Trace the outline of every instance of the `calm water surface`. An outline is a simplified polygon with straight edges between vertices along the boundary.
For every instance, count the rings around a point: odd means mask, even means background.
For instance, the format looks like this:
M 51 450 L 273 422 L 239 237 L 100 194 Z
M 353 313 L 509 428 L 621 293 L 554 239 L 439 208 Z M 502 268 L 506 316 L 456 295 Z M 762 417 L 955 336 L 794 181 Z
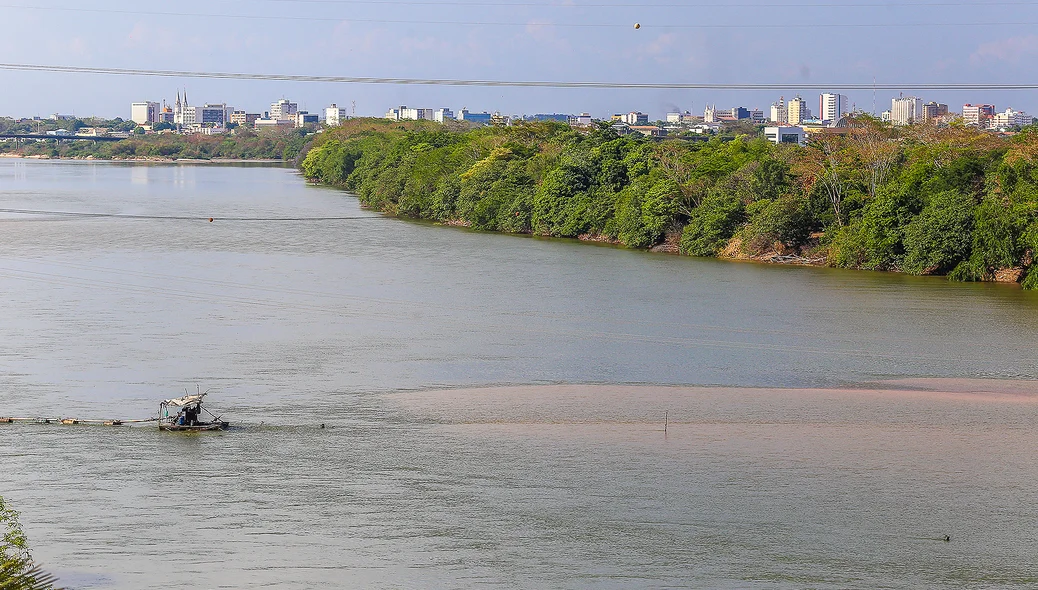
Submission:
M 163 436 L 149 428 L 110 429 L 15 426 L 0 428 L 0 493 L 20 509 L 38 559 L 75 588 L 426 587 L 628 588 L 633 587 L 823 588 L 1032 587 L 1038 583 L 1037 405 L 1027 396 L 1011 399 L 793 393 L 794 388 L 826 388 L 909 377 L 1032 379 L 1038 378 L 1038 295 L 1011 286 L 954 284 L 938 279 L 690 259 L 567 242 L 477 233 L 377 217 L 342 192 L 307 185 L 288 168 L 138 165 L 0 160 L 0 416 L 150 417 L 161 398 L 212 387 L 211 405 L 244 428 L 217 436 Z M 641 385 L 716 385 L 675 394 Z M 76 217 L 24 211 L 105 213 L 119 216 Z M 664 437 L 659 423 L 665 410 L 673 421 Z

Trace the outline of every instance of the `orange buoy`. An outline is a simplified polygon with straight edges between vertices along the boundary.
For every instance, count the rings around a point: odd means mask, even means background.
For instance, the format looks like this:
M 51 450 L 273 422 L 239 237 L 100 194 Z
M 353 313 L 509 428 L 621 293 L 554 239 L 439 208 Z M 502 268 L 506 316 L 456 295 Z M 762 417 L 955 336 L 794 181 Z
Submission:
M 641 26 L 640 23 L 635 23 L 634 26 L 635 30 L 640 29 Z
M 211 223 L 215 220 L 213 218 L 209 218 L 209 222 Z

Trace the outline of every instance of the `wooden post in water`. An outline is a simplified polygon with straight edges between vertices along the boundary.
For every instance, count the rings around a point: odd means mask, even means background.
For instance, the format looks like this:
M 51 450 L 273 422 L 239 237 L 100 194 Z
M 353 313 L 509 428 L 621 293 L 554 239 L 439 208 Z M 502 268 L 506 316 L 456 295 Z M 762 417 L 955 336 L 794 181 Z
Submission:
M 665 435 L 666 437 L 669 425 L 669 411 L 665 411 Z

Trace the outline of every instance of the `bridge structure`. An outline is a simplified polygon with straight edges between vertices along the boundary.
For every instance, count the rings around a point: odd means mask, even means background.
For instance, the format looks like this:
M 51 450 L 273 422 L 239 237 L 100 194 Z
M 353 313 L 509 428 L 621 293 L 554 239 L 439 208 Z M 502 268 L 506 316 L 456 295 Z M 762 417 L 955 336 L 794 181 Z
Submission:
M 61 135 L 53 135 L 34 133 L 24 134 L 0 133 L 0 139 L 33 140 L 51 140 L 68 141 L 85 140 L 99 142 L 108 142 L 121 141 L 128 138 L 121 137 L 99 136 Z

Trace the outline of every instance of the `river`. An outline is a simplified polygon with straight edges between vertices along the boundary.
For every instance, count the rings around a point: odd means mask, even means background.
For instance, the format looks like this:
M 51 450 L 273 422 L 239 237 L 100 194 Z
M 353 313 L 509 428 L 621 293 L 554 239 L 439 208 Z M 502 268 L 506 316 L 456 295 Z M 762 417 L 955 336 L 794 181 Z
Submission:
M 1038 581 L 1038 395 L 1038 294 L 1007 285 L 950 283 L 943 279 L 678 257 L 567 241 L 482 233 L 386 218 L 363 210 L 348 193 L 308 185 L 291 169 L 266 166 L 131 164 L 3 159 L 0 164 L 0 415 L 147 418 L 164 398 L 210 388 L 209 405 L 241 428 L 213 436 L 176 436 L 139 426 L 126 428 L 3 425 L 0 429 L 0 493 L 19 510 L 37 561 L 73 588 L 478 588 L 804 588 L 1033 587 Z

